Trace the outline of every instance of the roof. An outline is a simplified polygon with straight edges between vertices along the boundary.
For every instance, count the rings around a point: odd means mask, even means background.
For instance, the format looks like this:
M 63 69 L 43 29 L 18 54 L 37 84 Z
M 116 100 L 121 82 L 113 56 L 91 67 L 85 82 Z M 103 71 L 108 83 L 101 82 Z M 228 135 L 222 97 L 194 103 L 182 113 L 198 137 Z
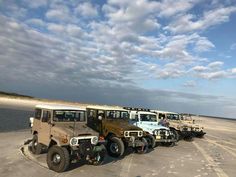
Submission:
M 158 110 L 150 110 L 153 112 L 167 114 L 178 114 L 180 113 L 166 111 Z
M 73 106 L 58 105 L 52 104 L 43 104 L 41 105 L 37 105 L 34 107 L 42 109 L 57 110 L 79 110 L 77 111 L 81 110 L 85 111 L 85 109 L 79 107 Z
M 133 110 L 130 112 L 136 112 L 134 113 L 138 112 L 139 114 L 143 114 L 156 115 L 156 113 L 147 111 L 139 111 Z
M 128 110 L 121 108 L 123 107 L 115 106 L 101 106 L 98 105 L 94 106 L 87 106 L 87 108 L 93 109 L 108 110 L 112 110 L 123 111 L 127 111 L 128 113 Z

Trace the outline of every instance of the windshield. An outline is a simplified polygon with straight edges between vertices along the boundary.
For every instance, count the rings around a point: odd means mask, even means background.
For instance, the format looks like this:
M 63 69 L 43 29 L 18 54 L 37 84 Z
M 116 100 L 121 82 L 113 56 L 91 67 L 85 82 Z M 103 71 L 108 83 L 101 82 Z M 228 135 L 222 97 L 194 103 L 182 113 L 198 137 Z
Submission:
M 167 114 L 167 119 L 175 120 L 179 120 L 180 119 L 178 114 Z
M 157 116 L 156 115 L 148 114 L 140 114 L 140 120 L 143 121 L 147 121 L 154 122 L 155 121 L 156 122 L 157 120 Z
M 84 122 L 85 120 L 85 111 L 81 111 L 65 110 L 56 110 L 58 111 L 54 111 L 54 115 L 53 120 L 56 122 L 75 122 L 73 121 L 80 122 Z
M 109 119 L 128 119 L 129 115 L 127 111 L 118 111 L 115 110 L 111 111 L 106 111 L 106 117 Z

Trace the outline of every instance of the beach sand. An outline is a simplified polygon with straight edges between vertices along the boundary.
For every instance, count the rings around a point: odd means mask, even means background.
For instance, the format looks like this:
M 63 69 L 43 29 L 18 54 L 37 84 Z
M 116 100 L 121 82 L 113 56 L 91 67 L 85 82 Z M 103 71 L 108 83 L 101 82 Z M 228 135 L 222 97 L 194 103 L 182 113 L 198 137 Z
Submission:
M 173 147 L 165 147 L 159 146 L 149 153 L 140 155 L 134 153 L 130 153 L 123 158 L 115 159 L 107 156 L 105 163 L 100 166 L 92 166 L 84 164 L 73 165 L 70 170 L 61 174 L 56 173 L 47 169 L 45 160 L 46 154 L 36 156 L 30 155 L 26 157 L 21 153 L 20 149 L 25 141 L 30 138 L 31 138 L 30 129 L 12 132 L 0 133 L 0 171 L 1 177 L 10 177 L 20 176 L 31 177 L 64 176 L 73 177 L 78 176 L 95 177 L 151 177 L 156 176 L 165 177 L 169 176 L 184 177 L 202 177 L 206 176 L 213 177 L 217 176 L 222 177 L 234 177 L 236 173 L 236 121 L 232 120 L 217 119 L 202 117 L 195 117 L 205 128 L 207 133 L 203 139 L 195 138 L 192 142 L 180 141 Z M 15 109 L 19 107 L 26 109 L 33 109 L 34 105 L 44 103 L 40 101 L 23 99 L 24 100 L 17 100 L 6 98 L 0 98 L 0 106 L 7 106 Z

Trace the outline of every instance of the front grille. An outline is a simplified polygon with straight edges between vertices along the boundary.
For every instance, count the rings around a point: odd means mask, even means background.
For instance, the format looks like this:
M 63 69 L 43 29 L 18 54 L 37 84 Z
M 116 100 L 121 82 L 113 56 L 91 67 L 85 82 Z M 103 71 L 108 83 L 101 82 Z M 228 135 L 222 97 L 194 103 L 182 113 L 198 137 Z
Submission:
M 81 143 L 91 143 L 91 139 L 82 139 L 78 140 L 79 145 Z
M 131 133 L 128 135 L 133 136 L 135 137 L 138 136 L 138 132 L 130 132 Z

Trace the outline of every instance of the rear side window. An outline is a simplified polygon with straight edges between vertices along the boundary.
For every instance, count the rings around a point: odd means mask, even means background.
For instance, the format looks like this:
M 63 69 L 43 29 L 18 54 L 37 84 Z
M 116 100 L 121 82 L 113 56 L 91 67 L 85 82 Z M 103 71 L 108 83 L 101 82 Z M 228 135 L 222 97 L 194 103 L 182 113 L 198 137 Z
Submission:
M 40 109 L 35 109 L 35 118 L 39 120 L 40 120 L 41 116 L 41 114 L 42 110 Z

